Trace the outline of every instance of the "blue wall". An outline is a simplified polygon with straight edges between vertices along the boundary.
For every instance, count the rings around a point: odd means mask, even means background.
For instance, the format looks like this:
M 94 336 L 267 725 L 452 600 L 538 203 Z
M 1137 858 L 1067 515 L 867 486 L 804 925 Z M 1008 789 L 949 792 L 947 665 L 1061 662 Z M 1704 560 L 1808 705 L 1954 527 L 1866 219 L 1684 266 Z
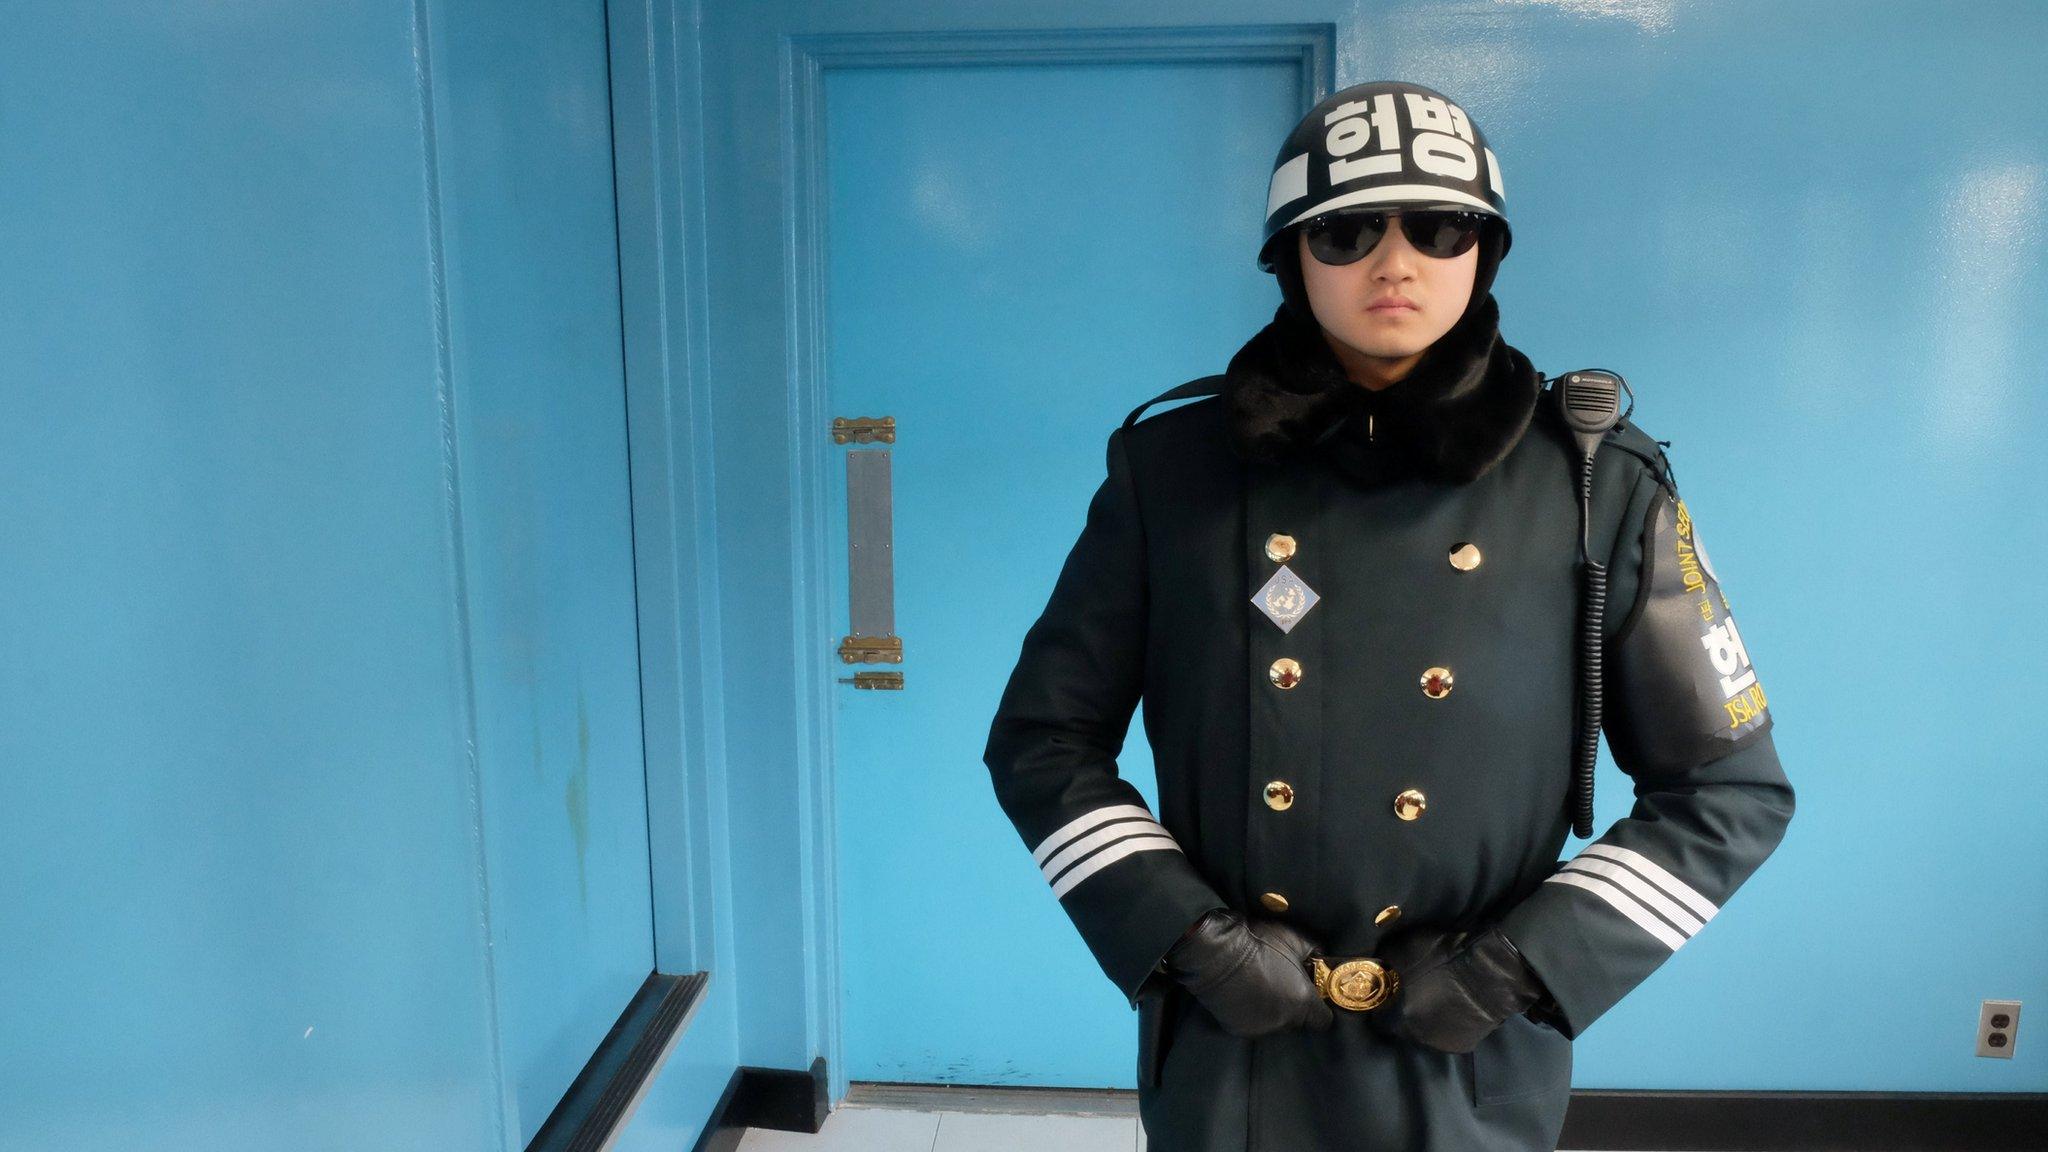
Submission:
M 52 4 L 11 18 L 0 65 L 7 119 L 0 186 L 0 358 L 7 374 L 0 481 L 11 511 L 0 593 L 8 622 L 0 742 L 8 783 L 0 837 L 7 937 L 2 1141 L 13 1147 L 265 1146 L 327 1130 L 332 1148 L 373 1114 L 430 1147 L 477 1146 L 497 1123 L 464 686 L 435 315 L 412 29 L 404 7 L 354 19 L 261 21 L 227 9 L 108 16 Z
M 2048 671 L 2032 577 L 2048 546 L 2022 495 L 2042 480 L 2047 137 L 2037 59 L 2048 16 L 2038 4 L 1390 3 L 1338 10 L 1312 3 L 879 4 L 609 5 L 490 8 L 455 0 L 365 6 L 101 10 L 15 5 L 0 59 L 0 899 L 0 1147 L 343 1147 L 516 1148 L 639 966 L 712 970 L 711 996 L 635 1121 L 628 1147 L 686 1145 L 738 1062 L 787 1068 L 899 1059 L 887 1035 L 838 1026 L 835 899 L 827 564 L 817 458 L 829 388 L 792 320 L 788 35 L 1259 21 L 1331 25 L 1337 83 L 1401 75 L 1459 96 L 1504 161 L 1518 242 L 1497 283 L 1507 336 L 1547 366 L 1606 365 L 1637 384 L 1639 418 L 1672 452 L 1769 673 L 1801 819 L 1736 907 L 1578 1045 L 1580 1086 L 2040 1091 L 2048 1056 L 2024 1038 L 2013 1062 L 1969 1057 L 1979 998 L 2048 999 L 2048 780 L 2035 764 Z M 1000 841 L 962 883 L 1039 885 Z M 1077 938 L 998 942 L 1077 964 Z M 1627 783 L 1605 768 L 1600 821 L 1626 809 Z M 1271 290 L 1247 260 L 1219 275 Z M 643 815 L 653 842 L 608 839 Z M 1176 381 L 1138 380 L 1130 404 Z
M 0 52 L 0 514 L 0 779 L 0 1148 L 518 1148 L 532 1137 L 659 957 L 670 972 L 714 966 L 708 917 L 722 868 L 673 877 L 717 848 L 706 805 L 682 786 L 686 754 L 701 790 L 703 742 L 678 737 L 674 654 L 645 729 L 667 741 L 661 761 L 644 765 L 636 580 L 664 573 L 659 553 L 636 561 L 628 438 L 664 448 L 666 412 L 656 403 L 629 425 L 605 6 L 433 2 L 273 9 L 175 6 L 109 13 L 56 4 L 10 10 Z M 730 967 L 724 968 L 630 1146 L 687 1144 L 731 1073 Z M 694 497 L 686 475 L 668 485 L 687 510 Z

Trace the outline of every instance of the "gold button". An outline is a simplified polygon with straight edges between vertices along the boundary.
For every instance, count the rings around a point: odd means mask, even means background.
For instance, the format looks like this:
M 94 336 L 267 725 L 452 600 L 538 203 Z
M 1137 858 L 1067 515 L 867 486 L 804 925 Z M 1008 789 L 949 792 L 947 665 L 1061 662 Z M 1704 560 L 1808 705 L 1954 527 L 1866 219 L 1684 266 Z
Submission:
M 1294 791 L 1290 785 L 1284 781 L 1270 781 L 1265 787 L 1264 794 L 1266 805 L 1275 810 L 1287 810 L 1294 801 Z
M 1275 912 L 1286 912 L 1290 902 L 1282 895 L 1274 892 L 1266 892 L 1260 897 L 1262 904 L 1269 910 Z
M 1449 563 L 1455 568 L 1461 571 L 1469 571 L 1478 567 L 1483 559 L 1477 546 L 1469 542 L 1461 542 L 1453 547 L 1448 556 Z
M 1374 924 L 1382 924 L 1394 920 L 1400 916 L 1401 910 L 1398 905 L 1389 905 L 1378 913 L 1374 919 Z
M 1434 666 L 1425 670 L 1420 679 L 1421 686 L 1426 695 L 1433 699 L 1441 699 L 1448 695 L 1452 689 L 1453 679 L 1451 671 L 1446 667 Z
M 1292 658 L 1282 657 L 1275 660 L 1269 668 L 1269 678 L 1272 683 L 1283 689 L 1290 689 L 1298 684 L 1302 678 L 1303 672 L 1301 664 Z
M 1276 562 L 1285 562 L 1292 557 L 1296 549 L 1296 541 L 1291 535 L 1273 533 L 1267 539 L 1265 545 L 1265 554 L 1269 560 Z
M 1397 795 L 1394 802 L 1394 813 L 1402 820 L 1412 821 L 1418 818 L 1426 807 L 1426 798 L 1421 791 L 1414 789 L 1406 789 Z

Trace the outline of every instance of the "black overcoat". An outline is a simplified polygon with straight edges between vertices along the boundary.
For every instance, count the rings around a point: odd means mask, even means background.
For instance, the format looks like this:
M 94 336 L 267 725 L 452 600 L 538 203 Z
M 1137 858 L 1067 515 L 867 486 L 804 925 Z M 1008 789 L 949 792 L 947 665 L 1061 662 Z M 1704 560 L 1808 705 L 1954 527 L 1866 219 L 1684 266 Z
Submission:
M 1459 483 L 1397 469 L 1360 471 L 1311 453 L 1269 464 L 1234 454 L 1224 394 L 1129 418 L 1107 438 L 1106 477 L 1002 695 L 985 755 L 998 799 L 1094 957 L 1139 1013 L 1139 1108 L 1152 1152 L 1521 1152 L 1554 1149 L 1570 1092 L 1572 1040 L 1699 930 L 1780 842 L 1794 799 L 1773 747 L 1769 709 L 1708 557 L 1698 546 L 1662 445 L 1625 419 L 1596 451 L 1588 540 L 1613 577 L 1603 617 L 1605 737 L 1635 789 L 1634 809 L 1567 860 L 1579 595 L 1580 455 L 1547 388 L 1483 474 Z M 1419 924 L 1473 927 L 1498 922 L 1548 988 L 1551 1024 L 1513 1015 L 1469 1053 L 1446 1053 L 1374 1032 L 1361 1014 L 1337 1008 L 1334 1027 L 1247 1039 L 1231 1035 L 1158 967 L 1163 954 L 1206 909 L 1288 920 L 1333 956 L 1370 956 L 1389 934 Z M 1159 783 L 1157 816 L 1115 764 L 1139 701 Z

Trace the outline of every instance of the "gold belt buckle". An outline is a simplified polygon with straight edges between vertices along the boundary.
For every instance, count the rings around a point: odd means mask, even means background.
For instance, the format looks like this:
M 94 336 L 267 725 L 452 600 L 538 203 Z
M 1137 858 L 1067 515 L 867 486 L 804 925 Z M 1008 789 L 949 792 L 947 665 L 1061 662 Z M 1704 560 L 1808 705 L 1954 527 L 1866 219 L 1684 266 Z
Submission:
M 1317 991 L 1336 1006 L 1355 1011 L 1368 1011 L 1380 1005 L 1393 995 L 1399 985 L 1399 975 L 1373 957 L 1361 957 L 1342 961 L 1332 968 L 1321 955 L 1311 955 L 1313 974 Z

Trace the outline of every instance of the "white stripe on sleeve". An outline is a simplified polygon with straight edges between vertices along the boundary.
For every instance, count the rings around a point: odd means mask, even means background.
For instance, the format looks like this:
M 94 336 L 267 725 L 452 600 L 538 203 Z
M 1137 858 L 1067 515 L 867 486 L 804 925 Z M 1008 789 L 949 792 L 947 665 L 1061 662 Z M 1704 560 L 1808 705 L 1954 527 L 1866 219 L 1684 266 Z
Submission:
M 1616 845 L 1595 842 L 1587 845 L 1582 852 L 1607 857 L 1631 868 L 1640 873 L 1697 914 L 1702 921 L 1711 919 L 1719 910 L 1718 906 L 1666 869 L 1637 851 Z
M 1658 918 L 1624 891 L 1603 880 L 1577 871 L 1563 870 L 1548 877 L 1542 882 L 1564 884 L 1580 888 L 1597 896 L 1675 952 L 1687 939 Z
M 1056 880 L 1063 871 L 1091 853 L 1117 841 L 1136 835 L 1154 836 L 1165 839 L 1177 849 L 1178 845 L 1164 828 L 1151 820 L 1124 819 L 1111 822 L 1070 843 L 1040 866 L 1048 882 Z
M 1178 844 L 1168 836 L 1160 835 L 1135 835 L 1111 845 L 1071 869 L 1052 886 L 1055 897 L 1062 897 L 1071 889 L 1106 866 L 1138 852 L 1163 850 L 1180 851 Z
M 1046 837 L 1034 850 L 1034 860 L 1042 866 L 1055 853 L 1072 840 L 1109 821 L 1132 818 L 1152 821 L 1152 813 L 1141 805 L 1123 804 L 1098 808 L 1073 819 Z
M 1642 877 L 1627 868 L 1595 856 L 1582 855 L 1565 863 L 1564 868 L 1601 876 L 1625 890 L 1673 924 L 1688 939 L 1703 926 L 1703 922 L 1672 900 Z

